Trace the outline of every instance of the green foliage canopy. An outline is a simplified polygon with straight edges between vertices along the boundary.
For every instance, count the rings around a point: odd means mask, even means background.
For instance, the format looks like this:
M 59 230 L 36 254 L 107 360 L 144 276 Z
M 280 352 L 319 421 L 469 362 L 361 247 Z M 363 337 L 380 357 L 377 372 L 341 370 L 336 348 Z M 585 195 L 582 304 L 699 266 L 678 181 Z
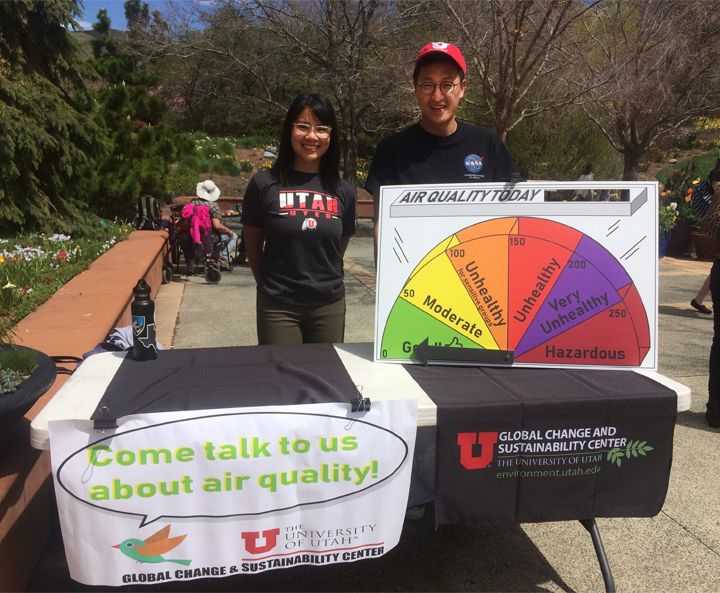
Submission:
M 77 44 L 67 33 L 67 29 L 77 26 L 73 18 L 79 13 L 76 0 L 48 0 L 44 2 L 21 1 L 0 3 L 0 232 L 7 234 L 22 228 L 85 233 L 95 224 L 96 220 L 88 211 L 86 200 L 89 191 L 94 159 L 103 153 L 102 131 L 92 116 L 94 101 L 92 93 L 86 87 L 82 77 L 90 77 L 91 73 L 78 57 Z

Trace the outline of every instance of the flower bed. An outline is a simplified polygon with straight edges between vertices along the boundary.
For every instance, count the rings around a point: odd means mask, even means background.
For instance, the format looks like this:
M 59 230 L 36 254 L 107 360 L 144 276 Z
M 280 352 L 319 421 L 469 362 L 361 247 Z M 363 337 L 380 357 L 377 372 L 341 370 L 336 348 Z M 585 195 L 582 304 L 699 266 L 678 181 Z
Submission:
M 55 292 L 76 275 L 87 269 L 91 263 L 117 243 L 127 237 L 132 229 L 126 224 L 113 224 L 108 225 L 105 239 L 74 239 L 67 235 L 57 234 L 49 236 L 41 234 L 30 234 L 11 239 L 0 239 L 0 342 L 12 341 L 13 326 L 51 297 Z

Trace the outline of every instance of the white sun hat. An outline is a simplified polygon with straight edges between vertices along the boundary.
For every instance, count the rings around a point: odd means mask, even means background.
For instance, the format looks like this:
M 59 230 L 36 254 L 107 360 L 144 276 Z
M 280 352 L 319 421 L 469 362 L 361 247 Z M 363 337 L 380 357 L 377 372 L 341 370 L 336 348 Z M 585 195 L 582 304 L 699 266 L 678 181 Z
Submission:
M 205 200 L 213 202 L 217 201 L 220 195 L 220 191 L 219 189 L 212 180 L 205 180 L 205 181 L 198 183 L 196 191 L 198 197 Z

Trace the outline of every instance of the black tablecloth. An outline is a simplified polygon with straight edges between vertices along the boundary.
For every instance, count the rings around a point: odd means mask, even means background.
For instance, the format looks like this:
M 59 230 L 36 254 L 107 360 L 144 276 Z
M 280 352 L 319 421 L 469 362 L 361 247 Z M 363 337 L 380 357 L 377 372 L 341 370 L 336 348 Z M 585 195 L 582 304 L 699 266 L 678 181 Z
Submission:
M 436 519 L 438 523 L 465 524 L 497 524 L 550 521 L 603 517 L 654 516 L 661 510 L 668 487 L 677 401 L 675 392 L 644 376 L 628 371 L 422 367 L 409 367 L 410 373 L 437 405 Z M 488 433 L 498 436 L 488 452 L 480 445 L 471 446 L 473 457 L 487 456 L 488 466 L 468 470 L 461 462 L 459 438 Z M 507 448 L 520 448 L 522 442 L 536 449 L 519 456 L 519 451 L 507 452 Z M 563 435 L 562 430 L 583 430 L 583 437 Z M 601 447 L 599 441 L 611 439 L 610 443 Z M 548 444 L 560 450 L 547 451 Z M 617 447 L 619 439 L 625 439 L 623 446 Z
M 636 373 L 625 371 L 567 371 L 548 369 L 445 367 L 407 366 L 403 367 L 438 406 L 435 494 L 437 523 L 498 524 L 579 519 L 597 517 L 652 516 L 660 512 L 668 486 L 677 398 L 673 391 Z M 126 357 L 98 404 L 116 418 L 137 413 L 250 406 L 345 402 L 356 396 L 356 388 L 332 345 L 296 345 L 160 351 L 156 361 L 138 362 Z M 522 442 L 532 450 L 516 451 Z M 608 445 L 589 448 L 604 439 Z M 563 435 L 562 430 L 575 430 L 575 434 Z

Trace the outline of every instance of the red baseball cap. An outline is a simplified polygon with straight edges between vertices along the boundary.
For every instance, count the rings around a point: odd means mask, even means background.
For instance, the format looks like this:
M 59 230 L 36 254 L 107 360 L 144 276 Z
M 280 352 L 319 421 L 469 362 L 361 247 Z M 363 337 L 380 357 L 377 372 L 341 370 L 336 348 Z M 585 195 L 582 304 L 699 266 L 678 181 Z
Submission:
M 462 54 L 456 46 L 443 42 L 432 42 L 423 47 L 416 58 L 414 70 L 414 76 L 417 72 L 418 66 L 423 58 L 431 54 L 438 53 L 447 55 L 457 64 L 464 74 L 466 74 L 466 63 Z

